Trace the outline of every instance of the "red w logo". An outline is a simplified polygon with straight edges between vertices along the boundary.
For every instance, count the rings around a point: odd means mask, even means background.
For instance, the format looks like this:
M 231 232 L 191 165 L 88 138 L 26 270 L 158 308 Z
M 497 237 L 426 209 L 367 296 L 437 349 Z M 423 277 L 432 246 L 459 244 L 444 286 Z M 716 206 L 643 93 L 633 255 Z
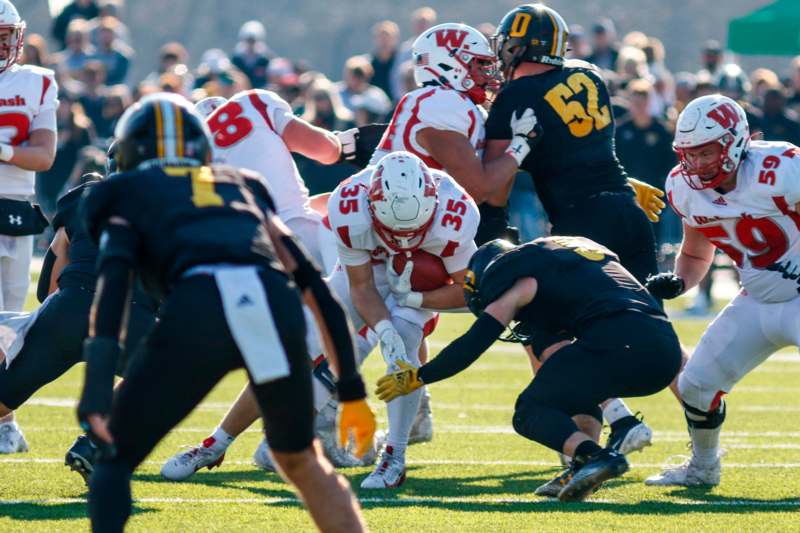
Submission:
M 707 116 L 721 125 L 724 129 L 729 129 L 736 126 L 740 120 L 740 118 L 735 108 L 730 103 L 723 103 L 710 111 Z
M 436 37 L 437 46 L 441 47 L 445 47 L 449 49 L 459 49 L 463 44 L 468 32 L 464 30 L 450 29 L 440 30 L 435 33 Z

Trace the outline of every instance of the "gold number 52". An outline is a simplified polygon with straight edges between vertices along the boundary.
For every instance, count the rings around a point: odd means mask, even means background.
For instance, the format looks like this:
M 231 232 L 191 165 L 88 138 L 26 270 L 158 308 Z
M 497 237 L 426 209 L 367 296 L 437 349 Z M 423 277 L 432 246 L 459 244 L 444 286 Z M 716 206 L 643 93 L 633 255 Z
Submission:
M 572 135 L 576 137 L 584 137 L 591 133 L 593 129 L 601 130 L 609 125 L 612 121 L 611 113 L 607 105 L 598 109 L 598 90 L 593 81 L 584 72 L 577 72 L 568 77 L 565 83 L 558 84 L 545 94 L 545 99 L 558 114 L 568 127 Z M 587 94 L 587 105 L 585 108 L 579 101 L 570 101 L 570 99 L 585 90 Z

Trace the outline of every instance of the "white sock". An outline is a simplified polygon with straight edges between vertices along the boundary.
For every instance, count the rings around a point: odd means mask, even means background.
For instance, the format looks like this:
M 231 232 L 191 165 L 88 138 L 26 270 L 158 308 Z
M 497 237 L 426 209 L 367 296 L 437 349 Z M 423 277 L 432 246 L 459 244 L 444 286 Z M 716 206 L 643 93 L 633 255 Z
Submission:
M 225 451 L 233 442 L 237 438 L 227 433 L 222 427 L 217 427 L 210 437 L 214 439 L 214 443 L 209 446 L 205 446 L 217 452 L 221 451 Z M 204 447 L 206 442 L 204 441 Z
M 387 408 L 389 427 L 387 438 L 387 445 L 392 447 L 395 456 L 403 455 L 408 444 L 408 440 L 411 428 L 419 407 L 419 403 L 423 391 L 419 389 L 405 396 L 398 397 L 387 404 Z
M 616 398 L 609 401 L 603 409 L 602 412 L 603 416 L 608 423 L 612 424 L 623 418 L 634 415 L 632 412 L 627 406 L 622 399 Z
M 689 428 L 692 444 L 692 455 L 696 458 L 697 462 L 703 465 L 710 465 L 717 461 L 719 453 L 719 443 L 721 430 L 721 426 L 713 429 L 709 429 Z

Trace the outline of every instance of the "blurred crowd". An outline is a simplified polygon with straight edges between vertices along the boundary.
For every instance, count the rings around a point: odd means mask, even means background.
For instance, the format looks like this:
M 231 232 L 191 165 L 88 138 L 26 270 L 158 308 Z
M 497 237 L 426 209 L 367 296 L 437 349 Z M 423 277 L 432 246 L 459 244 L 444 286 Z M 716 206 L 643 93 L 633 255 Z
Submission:
M 60 89 L 58 155 L 52 169 L 37 178 L 37 192 L 43 208 L 51 214 L 61 191 L 78 183 L 82 174 L 103 167 L 105 148 L 124 109 L 142 96 L 157 91 L 178 92 L 195 102 L 207 96 L 229 97 L 247 88 L 267 88 L 278 93 L 294 107 L 296 113 L 312 123 L 335 131 L 389 119 L 400 97 L 415 88 L 410 47 L 418 35 L 439 22 L 435 10 L 426 6 L 411 12 L 410 35 L 403 36 L 397 22 L 387 20 L 376 23 L 372 28 L 372 51 L 346 59 L 339 80 L 333 81 L 304 61 L 278 56 L 269 48 L 267 30 L 261 22 L 253 20 L 242 23 L 234 50 L 210 49 L 193 59 L 179 42 L 164 43 L 157 58 L 135 58 L 134 42 L 124 21 L 124 0 L 75 0 L 53 19 L 50 37 L 27 34 L 23 62 L 55 69 Z M 786 140 L 800 145 L 800 57 L 793 59 L 783 73 L 761 68 L 747 74 L 716 41 L 708 41 L 698 53 L 696 72 L 670 72 L 666 66 L 666 51 L 660 39 L 635 31 L 619 36 L 612 20 L 602 19 L 588 29 L 575 25 L 570 26 L 570 56 L 591 62 L 601 68 L 613 96 L 618 157 L 630 175 L 661 188 L 676 159 L 671 147 L 674 124 L 678 114 L 692 98 L 718 91 L 742 103 L 749 115 L 751 129 L 767 140 Z M 534 238 L 547 230 L 530 178 L 519 176 L 511 201 L 512 221 L 518 225 L 524 238 Z M 312 193 L 330 190 L 352 170 L 346 166 L 324 167 L 298 156 L 297 163 Z M 666 209 L 655 231 L 665 256 L 681 237 L 680 221 Z M 130 64 L 135 60 L 153 64 L 153 71 L 142 80 L 129 79 Z M 491 22 L 476 27 L 489 37 L 495 32 Z

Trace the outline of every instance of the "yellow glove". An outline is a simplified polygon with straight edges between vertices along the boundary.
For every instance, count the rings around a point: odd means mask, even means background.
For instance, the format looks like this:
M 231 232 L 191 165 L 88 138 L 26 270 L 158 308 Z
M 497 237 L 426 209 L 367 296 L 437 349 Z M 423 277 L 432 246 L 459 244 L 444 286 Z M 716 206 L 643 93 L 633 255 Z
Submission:
M 373 438 L 376 428 L 376 423 L 374 415 L 365 399 L 360 400 L 341 402 L 341 408 L 339 422 L 339 442 L 342 447 L 346 446 L 348 439 L 348 435 L 351 431 L 355 441 L 356 449 L 355 451 L 356 457 L 363 457 L 373 444 Z
M 632 178 L 628 178 L 628 183 L 634 188 L 636 196 L 636 201 L 639 206 L 645 213 L 650 221 L 655 223 L 659 221 L 659 215 L 666 205 L 661 199 L 664 195 L 663 191 L 644 182 Z
M 397 360 L 397 366 L 401 369 L 391 373 L 380 378 L 377 383 L 376 395 L 382 400 L 388 402 L 400 396 L 408 394 L 425 385 L 417 378 L 418 369 L 414 368 L 405 361 Z

